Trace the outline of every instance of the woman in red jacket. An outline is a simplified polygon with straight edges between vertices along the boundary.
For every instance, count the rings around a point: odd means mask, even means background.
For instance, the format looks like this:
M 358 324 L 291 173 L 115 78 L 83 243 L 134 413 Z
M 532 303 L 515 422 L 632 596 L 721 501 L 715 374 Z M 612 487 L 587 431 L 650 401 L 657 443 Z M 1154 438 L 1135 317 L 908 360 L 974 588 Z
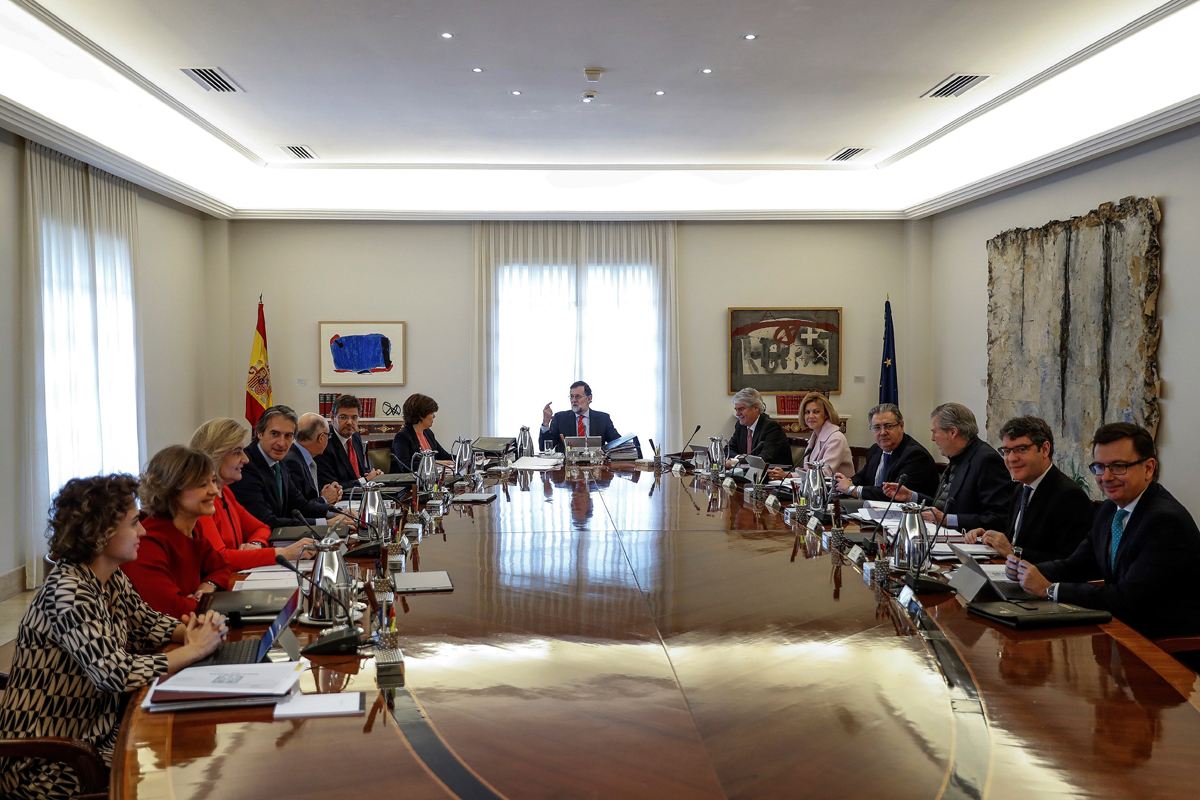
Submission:
M 276 555 L 283 555 L 293 562 L 301 557 L 303 546 L 312 544 L 312 539 L 306 538 L 282 548 L 271 548 L 267 542 L 271 531 L 269 527 L 250 514 L 236 499 L 229 485 L 241 479 L 242 467 L 249 462 L 242 449 L 246 431 L 238 421 L 227 418 L 218 418 L 205 423 L 198 428 L 191 439 L 191 447 L 207 453 L 215 464 L 216 482 L 221 494 L 215 500 L 216 512 L 212 517 L 202 517 L 199 523 L 201 532 L 215 549 L 220 552 L 235 572 L 275 563 Z
M 213 515 L 218 491 L 214 478 L 212 461 L 206 453 L 180 445 L 174 445 L 163 449 L 151 459 L 141 477 L 139 492 L 143 512 L 149 514 L 143 522 L 146 533 L 135 560 L 120 565 L 148 606 L 159 612 L 179 618 L 196 610 L 200 598 L 205 593 L 228 588 L 231 572 L 225 560 L 199 532 L 198 520 Z

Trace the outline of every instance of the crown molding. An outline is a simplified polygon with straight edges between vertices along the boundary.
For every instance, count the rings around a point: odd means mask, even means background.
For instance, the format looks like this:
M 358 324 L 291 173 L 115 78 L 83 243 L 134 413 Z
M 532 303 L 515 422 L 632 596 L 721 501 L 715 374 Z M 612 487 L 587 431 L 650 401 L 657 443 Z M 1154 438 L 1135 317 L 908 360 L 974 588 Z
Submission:
M 188 185 L 167 176 L 71 130 L 0 95 L 0 126 L 16 134 L 39 143 L 195 209 L 219 218 L 229 218 L 234 212 L 234 208 Z
M 875 168 L 883 169 L 918 151 L 967 123 L 993 110 L 1075 65 L 1179 10 L 1192 4 L 1196 0 L 1171 0 L 1144 15 L 988 101 L 958 117 L 940 128 L 876 163 Z
M 549 220 L 584 221 L 774 221 L 797 220 L 903 220 L 908 218 L 905 211 L 891 210 L 764 210 L 730 211 L 726 210 L 643 212 L 492 212 L 349 210 L 293 209 L 259 209 L 255 210 L 237 210 L 231 215 L 231 220 L 352 220 L 385 221 L 544 221 Z
M 764 171 L 828 170 L 833 171 L 861 171 L 873 169 L 875 165 L 846 163 L 708 163 L 694 164 L 678 163 L 662 164 L 640 163 L 573 163 L 569 164 L 519 163 L 414 163 L 385 162 L 381 163 L 353 162 L 296 161 L 292 162 L 269 162 L 264 166 L 268 169 L 303 170 L 338 169 L 359 169 L 382 170 L 398 169 L 411 170 L 513 170 L 568 171 Z
M 926 217 L 1114 152 L 1188 126 L 1200 121 L 1200 95 L 1129 123 L 997 174 L 988 177 L 905 209 L 905 218 L 916 219 Z
M 65 22 L 34 0 L 10 0 L 46 24 L 156 98 L 232 148 L 258 166 L 266 166 L 267 162 L 256 153 L 153 83 L 95 42 Z

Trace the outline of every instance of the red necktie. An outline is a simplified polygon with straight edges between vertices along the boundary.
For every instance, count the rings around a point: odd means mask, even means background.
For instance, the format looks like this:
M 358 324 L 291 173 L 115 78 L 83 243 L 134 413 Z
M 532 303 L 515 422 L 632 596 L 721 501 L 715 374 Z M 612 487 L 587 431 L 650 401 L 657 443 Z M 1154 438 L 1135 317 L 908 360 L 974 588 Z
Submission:
M 583 414 L 578 415 L 577 430 L 577 435 L 580 437 L 585 437 L 586 433 Z
M 361 473 L 357 458 L 356 449 L 353 444 L 353 439 L 347 439 L 347 449 L 351 465 L 354 472 L 355 476 L 361 478 Z
M 747 428 L 747 435 L 746 454 L 748 455 L 752 453 L 752 443 L 753 433 L 751 428 Z

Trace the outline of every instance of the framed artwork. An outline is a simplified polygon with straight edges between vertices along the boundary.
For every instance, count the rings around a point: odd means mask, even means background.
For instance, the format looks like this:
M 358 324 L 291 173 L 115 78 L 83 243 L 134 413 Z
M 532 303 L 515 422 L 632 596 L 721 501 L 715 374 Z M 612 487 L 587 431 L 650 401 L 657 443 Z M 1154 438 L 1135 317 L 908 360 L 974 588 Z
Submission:
M 406 381 L 406 323 L 402 321 L 384 322 L 323 322 L 319 323 L 320 385 L 325 386 L 403 386 Z
M 729 393 L 733 394 L 743 388 L 753 388 L 764 394 L 801 394 L 811 391 L 841 393 L 840 333 L 842 308 L 809 308 L 787 309 L 761 308 L 729 308 L 729 342 L 728 359 Z

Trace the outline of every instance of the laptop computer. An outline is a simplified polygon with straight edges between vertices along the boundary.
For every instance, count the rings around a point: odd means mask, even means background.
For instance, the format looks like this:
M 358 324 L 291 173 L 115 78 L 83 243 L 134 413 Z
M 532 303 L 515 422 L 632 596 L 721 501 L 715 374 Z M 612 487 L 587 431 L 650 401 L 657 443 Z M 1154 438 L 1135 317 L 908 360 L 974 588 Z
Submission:
M 963 588 L 955 587 L 959 591 L 970 595 L 967 600 L 975 600 L 982 585 L 988 585 L 1003 601 L 1018 602 L 1042 599 L 1025 590 L 1017 581 L 995 578 L 986 570 L 968 553 L 963 548 L 951 543 L 949 547 L 961 563 L 960 570 L 965 570 L 972 576 L 971 580 L 958 582 L 963 583 Z M 973 585 L 977 587 L 973 591 L 969 587 Z M 950 584 L 954 585 L 956 581 L 952 579 Z
M 515 443 L 515 438 L 511 437 L 478 437 L 472 444 L 473 449 L 480 451 L 490 456 L 500 456 L 506 448 Z
M 244 664 L 259 663 L 267 660 L 267 654 L 274 645 L 278 641 L 288 654 L 290 660 L 299 660 L 300 648 L 299 642 L 291 631 L 289 625 L 299 608 L 300 591 L 296 589 L 261 639 L 254 638 L 220 644 L 215 651 L 205 658 L 195 662 L 190 666 L 204 666 L 230 664 Z
M 277 616 L 287 605 L 295 591 L 294 587 L 269 589 L 245 589 L 234 591 L 221 591 L 204 595 L 198 608 L 199 613 L 211 609 L 229 617 L 234 614 L 238 615 L 243 623 L 257 624 L 273 622 Z
M 305 538 L 317 538 L 306 526 L 287 526 L 273 529 L 267 541 L 273 546 L 280 542 L 290 543 Z M 325 538 L 331 535 L 336 535 L 343 540 L 349 535 L 350 529 L 348 525 L 338 525 L 332 526 L 326 525 L 324 526 L 314 526 L 321 539 Z

